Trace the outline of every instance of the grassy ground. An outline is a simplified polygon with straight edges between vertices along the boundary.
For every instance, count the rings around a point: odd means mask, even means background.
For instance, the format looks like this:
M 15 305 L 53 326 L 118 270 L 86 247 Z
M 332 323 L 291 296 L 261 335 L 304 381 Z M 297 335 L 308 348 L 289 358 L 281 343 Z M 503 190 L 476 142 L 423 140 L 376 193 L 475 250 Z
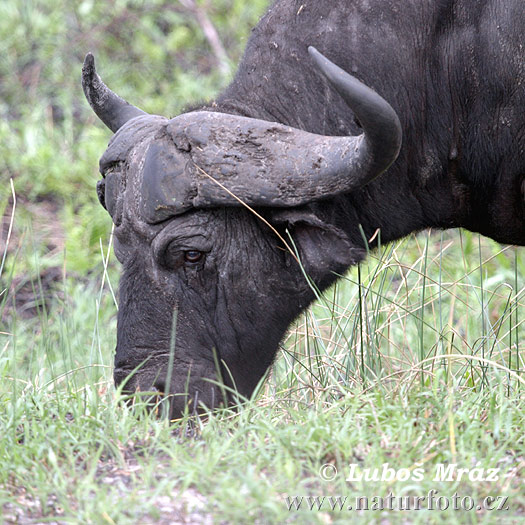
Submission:
M 96 201 L 97 160 L 110 136 L 84 103 L 78 79 L 84 52 L 94 50 L 102 74 L 113 88 L 148 111 L 175 115 L 184 105 L 212 95 L 227 82 L 250 29 L 267 1 L 220 0 L 199 3 L 215 27 L 228 59 L 225 63 L 204 33 L 195 13 L 176 2 L 161 0 L 90 2 L 4 0 L 0 5 L 0 213 L 0 458 L 0 521 L 6 523 L 347 523 L 522 523 L 525 517 L 524 369 L 525 354 L 524 295 L 525 259 L 523 249 L 507 248 L 467 232 L 426 233 L 378 250 L 339 281 L 290 329 L 274 368 L 256 396 L 237 411 L 220 411 L 198 421 L 167 421 L 145 411 L 138 400 L 133 409 L 123 406 L 111 380 L 116 321 L 114 293 L 119 270 L 108 248 L 110 220 Z M 424 497 L 415 511 L 412 497 Z
M 50 302 L 48 311 L 37 299 L 36 317 L 21 319 L 13 308 L 3 311 L 9 327 L 1 345 L 0 432 L 0 504 L 5 522 L 120 523 L 342 523 L 358 517 L 364 523 L 521 523 L 525 514 L 523 471 L 525 460 L 523 393 L 524 342 L 523 313 L 523 253 L 462 232 L 418 236 L 371 254 L 367 263 L 349 273 L 306 314 L 289 333 L 274 369 L 257 396 L 238 410 L 212 414 L 200 421 L 167 421 L 145 412 L 137 402 L 133 410 L 122 406 L 111 382 L 111 350 L 114 343 L 115 307 L 107 282 L 101 290 L 102 272 L 86 284 L 67 279 L 57 286 L 60 298 Z M 399 497 L 425 497 L 421 507 L 450 505 L 474 510 L 440 510 L 379 511 L 377 498 L 393 494 L 395 506 L 415 504 Z M 358 496 L 369 498 L 369 510 L 348 510 Z M 487 496 L 499 498 L 489 506 L 506 510 L 476 510 Z M 35 297 L 39 296 L 39 282 L 34 283 Z

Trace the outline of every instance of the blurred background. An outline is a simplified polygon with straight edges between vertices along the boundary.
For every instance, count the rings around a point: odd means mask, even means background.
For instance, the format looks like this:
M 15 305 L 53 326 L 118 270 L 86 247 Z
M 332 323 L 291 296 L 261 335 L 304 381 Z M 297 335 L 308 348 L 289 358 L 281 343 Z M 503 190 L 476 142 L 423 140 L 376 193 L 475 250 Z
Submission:
M 0 253 L 4 255 L 13 202 L 10 178 L 16 193 L 17 209 L 4 268 L 11 269 L 13 284 L 18 290 L 18 308 L 21 313 L 34 298 L 34 281 L 38 278 L 45 289 L 66 276 L 85 280 L 101 271 L 100 240 L 107 242 L 111 221 L 97 201 L 95 187 L 98 177 L 98 161 L 111 135 L 90 110 L 82 92 L 80 76 L 83 59 L 88 50 L 94 53 L 101 76 L 112 89 L 147 112 L 171 116 L 180 112 L 183 107 L 213 97 L 231 78 L 250 31 L 267 5 L 266 0 L 107 0 L 2 0 L 0 6 L 0 214 L 3 218 Z

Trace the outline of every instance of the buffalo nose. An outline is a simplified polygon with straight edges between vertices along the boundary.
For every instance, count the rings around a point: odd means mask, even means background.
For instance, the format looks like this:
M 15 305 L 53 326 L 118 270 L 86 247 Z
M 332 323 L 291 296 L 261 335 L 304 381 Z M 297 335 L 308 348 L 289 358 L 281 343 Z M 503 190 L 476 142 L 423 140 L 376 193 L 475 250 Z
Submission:
M 166 385 L 164 380 L 156 380 L 154 383 L 153 388 L 157 391 L 163 394 L 168 394 L 168 392 L 166 392 Z
M 124 390 L 129 391 L 131 386 L 130 384 L 132 377 L 130 377 L 131 371 L 125 368 L 115 367 L 113 374 L 115 386 L 119 386 L 126 381 L 126 385 L 124 386 Z

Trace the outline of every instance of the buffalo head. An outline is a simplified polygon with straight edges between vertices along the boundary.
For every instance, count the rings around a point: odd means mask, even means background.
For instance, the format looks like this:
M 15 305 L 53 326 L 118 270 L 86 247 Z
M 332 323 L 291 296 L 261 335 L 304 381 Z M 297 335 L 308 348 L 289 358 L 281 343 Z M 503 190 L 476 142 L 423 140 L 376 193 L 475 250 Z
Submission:
M 123 266 L 120 288 L 117 343 L 114 378 L 117 385 L 126 380 L 126 390 L 159 391 L 171 394 L 171 414 L 176 417 L 187 406 L 203 403 L 210 408 L 227 401 L 219 382 L 248 397 L 273 360 L 278 345 L 288 325 L 314 297 L 302 269 L 322 288 L 333 282 L 336 274 L 363 257 L 363 248 L 353 244 L 327 211 L 315 210 L 316 203 L 363 186 L 387 169 L 400 153 L 401 127 L 394 110 L 377 94 L 311 48 L 310 55 L 317 66 L 355 114 L 363 133 L 356 136 L 321 136 L 273 122 L 213 111 L 194 111 L 171 119 L 149 115 L 125 102 L 102 82 L 95 71 L 93 55 L 87 55 L 83 70 L 83 89 L 93 110 L 115 134 L 99 163 L 103 178 L 98 185 L 99 198 L 115 223 L 115 254 Z

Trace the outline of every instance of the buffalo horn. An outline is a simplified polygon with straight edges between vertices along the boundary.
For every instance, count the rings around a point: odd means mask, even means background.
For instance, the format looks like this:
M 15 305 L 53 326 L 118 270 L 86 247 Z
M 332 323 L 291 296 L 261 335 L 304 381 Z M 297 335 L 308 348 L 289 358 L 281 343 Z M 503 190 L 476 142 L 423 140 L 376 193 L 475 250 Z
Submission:
M 94 57 L 91 53 L 88 53 L 85 58 L 82 70 L 82 84 L 85 95 L 91 107 L 96 114 L 111 131 L 115 132 L 122 127 L 125 123 L 133 118 L 142 115 L 146 115 L 143 111 L 130 104 L 112 91 L 107 87 L 96 72 Z
M 360 172 L 347 174 L 346 177 L 350 177 L 348 190 L 353 188 L 356 181 L 358 186 L 368 183 L 372 179 L 384 172 L 396 159 L 401 148 L 402 134 L 401 124 L 396 113 L 389 103 L 370 88 L 334 64 L 313 47 L 311 45 L 307 50 L 319 69 L 342 97 L 358 119 L 364 133 L 363 144 L 359 151 L 360 160 L 356 165 L 361 165 Z M 336 156 L 339 154 L 337 150 L 330 153 Z
M 393 108 L 374 91 L 331 62 L 311 46 L 309 52 L 316 65 L 342 97 L 360 122 L 363 132 L 360 136 L 324 136 L 276 123 L 234 115 L 202 111 L 182 114 L 167 123 L 168 142 L 152 144 L 145 158 L 143 185 L 143 212 L 149 222 L 158 222 L 191 209 L 221 206 L 238 206 L 240 201 L 253 206 L 290 207 L 352 191 L 363 186 L 382 173 L 394 162 L 400 151 L 402 134 L 400 122 Z M 182 151 L 190 151 L 192 163 L 188 164 L 177 156 Z

